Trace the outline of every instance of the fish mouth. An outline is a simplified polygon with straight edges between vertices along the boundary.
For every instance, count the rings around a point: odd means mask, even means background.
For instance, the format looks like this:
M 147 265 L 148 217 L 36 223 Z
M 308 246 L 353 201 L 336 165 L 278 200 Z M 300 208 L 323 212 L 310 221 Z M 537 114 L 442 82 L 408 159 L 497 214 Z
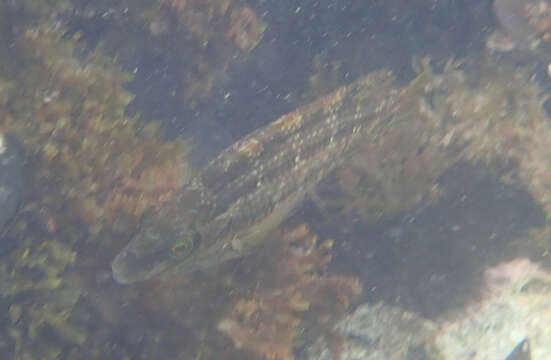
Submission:
M 119 284 L 126 285 L 150 279 L 154 277 L 165 270 L 166 266 L 162 264 L 160 264 L 150 269 L 135 265 L 140 263 L 140 257 L 135 254 L 132 250 L 126 247 L 115 258 L 112 263 L 112 278 Z
M 121 251 L 115 258 L 112 263 L 112 276 L 115 281 L 119 284 L 124 285 L 130 284 L 137 281 L 137 279 L 133 279 L 128 276 L 128 271 L 125 270 L 126 268 L 125 264 L 129 263 L 126 259 L 128 255 L 126 250 Z

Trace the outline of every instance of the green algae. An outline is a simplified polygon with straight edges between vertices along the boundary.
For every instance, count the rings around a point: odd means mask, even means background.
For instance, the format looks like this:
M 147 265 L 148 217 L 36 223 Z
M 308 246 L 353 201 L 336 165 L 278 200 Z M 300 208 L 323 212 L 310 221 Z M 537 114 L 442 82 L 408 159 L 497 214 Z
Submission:
M 11 48 L 11 54 L 18 67 L 14 70 L 11 64 L 0 68 L 11 70 L 0 74 L 1 112 L 0 127 L 17 135 L 25 145 L 29 172 L 28 199 L 23 211 L 37 215 L 44 228 L 39 232 L 26 223 L 24 217 L 18 220 L 9 235 L 17 239 L 17 248 L 3 256 L 0 262 L 0 297 L 10 306 L 6 316 L 10 324 L 3 330 L 12 344 L 11 359 L 54 359 L 75 346 L 82 346 L 91 335 L 88 326 L 73 318 L 74 308 L 85 291 L 90 277 L 95 277 L 94 268 L 83 269 L 94 260 L 104 264 L 111 258 L 102 260 L 94 250 L 119 246 L 116 241 L 126 241 L 124 234 L 132 233 L 146 208 L 162 203 L 181 184 L 188 169 L 182 161 L 186 147 L 182 141 L 164 142 L 159 126 L 142 123 L 138 117 L 126 117 L 125 108 L 134 97 L 122 86 L 132 78 L 110 59 L 97 52 L 84 59 L 75 55 L 77 44 L 74 38 L 64 38 L 64 30 L 55 24 L 44 23 L 39 26 L 27 28 L 15 41 Z

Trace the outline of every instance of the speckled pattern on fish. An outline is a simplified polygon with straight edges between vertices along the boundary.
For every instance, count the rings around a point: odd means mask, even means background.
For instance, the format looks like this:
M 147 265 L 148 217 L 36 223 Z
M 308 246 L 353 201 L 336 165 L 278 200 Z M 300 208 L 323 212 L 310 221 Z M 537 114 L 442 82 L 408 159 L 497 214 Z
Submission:
M 114 277 L 120 282 L 125 283 L 146 279 L 164 271 L 170 264 L 177 264 L 178 271 L 187 272 L 216 265 L 229 259 L 239 257 L 251 250 L 287 217 L 289 213 L 302 199 L 306 193 L 339 164 L 353 144 L 359 139 L 377 136 L 378 131 L 390 123 L 398 94 L 390 73 L 381 71 L 366 76 L 284 116 L 252 133 L 230 146 L 200 170 L 197 176 L 160 210 L 151 213 L 144 221 L 142 229 L 114 261 L 113 266 Z M 170 247 L 163 243 L 173 244 L 178 239 L 169 239 L 187 233 L 191 227 L 199 240 L 192 253 L 184 259 L 171 258 L 169 253 Z

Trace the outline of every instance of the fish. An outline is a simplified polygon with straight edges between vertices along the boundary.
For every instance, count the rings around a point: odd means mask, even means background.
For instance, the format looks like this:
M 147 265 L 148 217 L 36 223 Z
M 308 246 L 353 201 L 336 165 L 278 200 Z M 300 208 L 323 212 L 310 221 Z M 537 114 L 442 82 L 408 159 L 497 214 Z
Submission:
M 339 165 L 357 142 L 379 136 L 384 128 L 391 125 L 398 94 L 391 71 L 380 70 L 369 74 L 281 117 L 265 126 L 261 127 L 232 144 L 200 169 L 194 177 L 159 208 L 147 212 L 142 219 L 139 229 L 112 262 L 112 278 L 120 284 L 129 284 L 153 278 L 171 268 L 170 273 L 183 274 L 206 269 L 250 253 L 267 239 L 269 234 L 279 226 L 324 177 Z

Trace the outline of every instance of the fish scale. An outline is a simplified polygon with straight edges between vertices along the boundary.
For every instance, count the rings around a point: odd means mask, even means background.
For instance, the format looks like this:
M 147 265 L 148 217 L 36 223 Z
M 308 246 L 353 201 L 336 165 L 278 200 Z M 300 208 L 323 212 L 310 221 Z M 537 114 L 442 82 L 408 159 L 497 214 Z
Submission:
M 321 121 L 311 124 L 310 128 L 302 127 L 294 134 L 279 139 L 269 138 L 269 143 L 262 143 L 264 149 L 257 154 L 249 155 L 255 159 L 242 159 L 226 170 L 220 166 L 221 162 L 214 161 L 201 176 L 207 186 L 215 194 L 215 201 L 222 205 L 219 211 L 224 211 L 224 204 L 230 204 L 250 191 L 260 194 L 258 199 L 262 199 L 261 194 L 278 190 L 273 181 L 280 182 L 282 178 L 298 176 L 300 168 L 305 173 L 313 172 L 308 167 L 322 166 L 324 173 L 330 172 L 338 162 L 336 155 L 346 151 L 350 145 L 360 134 L 358 121 L 362 118 L 359 108 L 355 113 L 345 116 L 338 114 L 325 115 L 316 113 L 313 117 L 325 117 L 327 121 Z M 297 191 L 290 185 L 289 192 Z M 303 180 L 305 185 L 312 181 Z M 297 182 L 296 188 L 302 182 Z M 253 138 L 246 141 L 257 140 Z M 356 134 L 353 128 L 357 128 Z
M 252 165 L 250 170 L 245 170 L 240 166 L 240 172 L 245 171 L 245 175 L 237 176 L 235 180 L 229 181 L 218 189 L 213 199 L 217 204 L 217 211 L 213 216 L 238 216 L 248 223 L 254 223 L 257 217 L 261 218 L 267 215 L 278 202 L 295 193 L 304 192 L 309 185 L 316 183 L 335 167 L 338 163 L 338 158 L 333 157 L 346 150 L 356 137 L 360 135 L 359 126 L 355 121 L 348 121 L 339 116 L 332 114 L 327 124 L 337 124 L 336 119 L 340 121 L 340 126 L 326 126 L 324 131 L 315 131 L 315 137 L 310 130 L 304 138 L 300 136 L 307 129 L 301 128 L 299 133 L 282 140 L 277 146 L 265 146 L 261 154 L 255 155 L 258 159 L 250 162 Z M 228 179 L 221 170 L 215 178 L 220 179 Z M 247 219 L 244 214 L 254 214 L 253 218 Z M 315 123 L 320 127 L 323 122 Z M 275 144 L 272 138 L 270 144 Z M 278 156 L 269 156 L 276 153 Z
M 269 124 L 254 131 L 222 152 L 198 172 L 197 176 L 159 209 L 146 215 L 141 229 L 113 262 L 113 277 L 123 284 L 153 277 L 170 267 L 177 273 L 184 273 L 213 266 L 248 253 L 267 238 L 267 234 L 280 224 L 315 185 L 341 163 L 352 146 L 360 139 L 368 140 L 375 137 L 392 122 L 398 92 L 390 72 L 380 71 L 368 75 L 280 118 Z M 194 233 L 193 250 L 183 258 L 174 258 L 170 253 L 181 237 L 189 239 L 189 233 Z M 186 246 L 177 245 L 177 250 L 186 250 Z

